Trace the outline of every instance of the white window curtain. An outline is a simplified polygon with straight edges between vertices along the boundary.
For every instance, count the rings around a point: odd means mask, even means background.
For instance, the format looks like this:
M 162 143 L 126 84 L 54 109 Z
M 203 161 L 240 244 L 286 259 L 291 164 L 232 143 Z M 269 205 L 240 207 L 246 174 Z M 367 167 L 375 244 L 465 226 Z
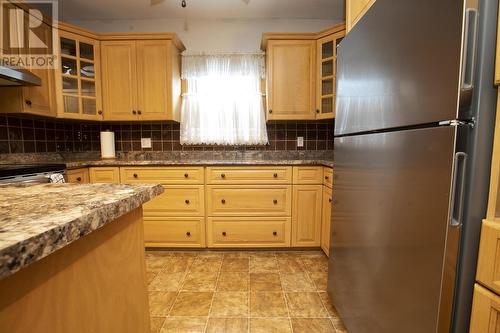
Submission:
M 183 95 L 180 134 L 181 144 L 237 145 L 263 145 L 268 143 L 265 116 L 262 96 L 260 90 L 260 80 L 265 75 L 264 58 L 263 54 L 224 54 L 222 55 L 183 55 L 182 60 L 182 78 L 187 81 L 187 92 Z

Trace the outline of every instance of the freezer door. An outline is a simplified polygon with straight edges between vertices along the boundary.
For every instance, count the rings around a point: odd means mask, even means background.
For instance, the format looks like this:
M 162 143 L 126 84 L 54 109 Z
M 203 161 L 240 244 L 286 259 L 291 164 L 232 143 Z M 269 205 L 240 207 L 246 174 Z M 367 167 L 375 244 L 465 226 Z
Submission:
M 343 40 L 338 48 L 337 71 L 337 89 L 335 135 L 422 124 L 457 118 L 459 87 L 459 82 L 463 13 L 464 1 L 437 0 L 377 0 L 364 17 Z
M 456 127 L 437 127 L 433 128 L 335 138 L 335 174 L 333 190 L 334 203 L 332 216 L 328 285 L 328 292 L 350 333 L 397 333 L 447 332 L 451 310 L 460 227 L 450 227 L 448 216 L 455 145 Z

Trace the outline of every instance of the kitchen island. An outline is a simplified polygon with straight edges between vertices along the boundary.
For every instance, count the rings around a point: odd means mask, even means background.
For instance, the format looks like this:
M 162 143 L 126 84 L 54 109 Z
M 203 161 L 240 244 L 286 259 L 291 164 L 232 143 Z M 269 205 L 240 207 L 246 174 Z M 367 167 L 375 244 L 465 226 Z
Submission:
M 0 332 L 149 332 L 149 318 L 144 255 L 142 216 L 142 204 L 163 192 L 163 187 L 156 185 L 89 184 L 84 185 L 68 184 L 41 184 L 37 185 L 4 185 L 0 187 Z

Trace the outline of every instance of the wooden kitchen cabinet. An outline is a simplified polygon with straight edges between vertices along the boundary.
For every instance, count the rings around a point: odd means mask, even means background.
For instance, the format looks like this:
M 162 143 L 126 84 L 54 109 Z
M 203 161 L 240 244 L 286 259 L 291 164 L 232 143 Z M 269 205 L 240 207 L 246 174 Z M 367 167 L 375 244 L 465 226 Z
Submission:
M 322 207 L 322 193 L 323 185 L 293 185 L 293 192 L 292 217 L 292 236 L 291 247 L 317 247 L 321 245 L 321 229 Z
M 322 208 L 321 231 L 321 247 L 325 254 L 329 257 L 330 233 L 331 222 L 332 208 L 332 189 L 326 186 L 323 186 L 322 203 Z
M 497 35 L 496 52 L 495 71 L 495 76 L 494 80 L 496 85 L 500 85 L 500 9 L 499 9 L 497 25 Z M 500 4 L 499 2 L 499 6 L 500 8 Z
M 500 333 L 500 297 L 478 284 L 475 283 L 470 325 L 469 333 Z
M 133 39 L 140 37 L 133 35 L 129 37 L 120 35 L 114 40 L 108 36 L 109 40 L 102 40 L 101 45 L 102 51 L 103 89 L 104 97 L 103 102 L 104 120 L 171 120 L 180 121 L 180 52 L 185 49 L 180 41 L 176 43 L 167 39 Z
M 346 0 L 346 32 L 348 33 L 354 26 L 366 13 L 375 2 L 377 0 Z
M 90 167 L 89 170 L 89 177 L 90 183 L 120 183 L 120 173 L 118 167 Z
M 204 217 L 168 217 L 148 216 L 144 215 L 144 234 L 145 246 L 150 247 L 175 247 L 198 248 L 205 247 L 206 242 Z
M 497 222 L 493 222 L 484 220 L 482 224 L 477 270 L 476 280 L 498 294 L 500 294 L 500 247 L 497 245 L 500 244 L 500 224 Z
M 100 51 L 100 44 L 96 35 L 92 35 L 87 32 L 66 24 L 61 23 L 59 27 L 59 41 L 56 47 L 60 56 L 60 63 L 56 71 L 57 111 L 58 117 L 70 119 L 95 120 L 103 120 L 102 103 L 101 80 Z
M 66 174 L 67 178 L 68 183 L 78 183 L 82 184 L 89 183 L 90 181 L 89 176 L 89 172 L 88 168 L 79 168 L 81 169 L 76 169 L 68 170 Z
M 267 44 L 266 56 L 267 60 L 267 120 L 309 120 L 316 119 L 315 104 L 315 89 L 316 44 L 315 40 L 269 40 Z
M 293 168 L 293 183 L 302 185 L 313 184 L 323 184 L 323 167 L 319 166 L 297 166 Z

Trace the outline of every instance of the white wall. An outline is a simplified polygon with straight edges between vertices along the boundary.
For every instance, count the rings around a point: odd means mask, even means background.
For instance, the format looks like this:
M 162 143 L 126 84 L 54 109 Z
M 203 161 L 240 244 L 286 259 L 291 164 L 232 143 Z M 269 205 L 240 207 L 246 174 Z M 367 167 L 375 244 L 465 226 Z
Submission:
M 187 32 L 185 28 L 185 19 L 153 19 L 151 20 L 117 20 L 73 21 L 69 20 L 70 23 L 98 32 L 176 32 L 190 53 L 209 52 L 252 52 L 260 50 L 261 33 L 266 32 L 316 32 L 338 23 L 338 21 L 332 20 L 290 19 L 244 19 L 232 20 L 228 19 L 208 20 L 187 20 Z

